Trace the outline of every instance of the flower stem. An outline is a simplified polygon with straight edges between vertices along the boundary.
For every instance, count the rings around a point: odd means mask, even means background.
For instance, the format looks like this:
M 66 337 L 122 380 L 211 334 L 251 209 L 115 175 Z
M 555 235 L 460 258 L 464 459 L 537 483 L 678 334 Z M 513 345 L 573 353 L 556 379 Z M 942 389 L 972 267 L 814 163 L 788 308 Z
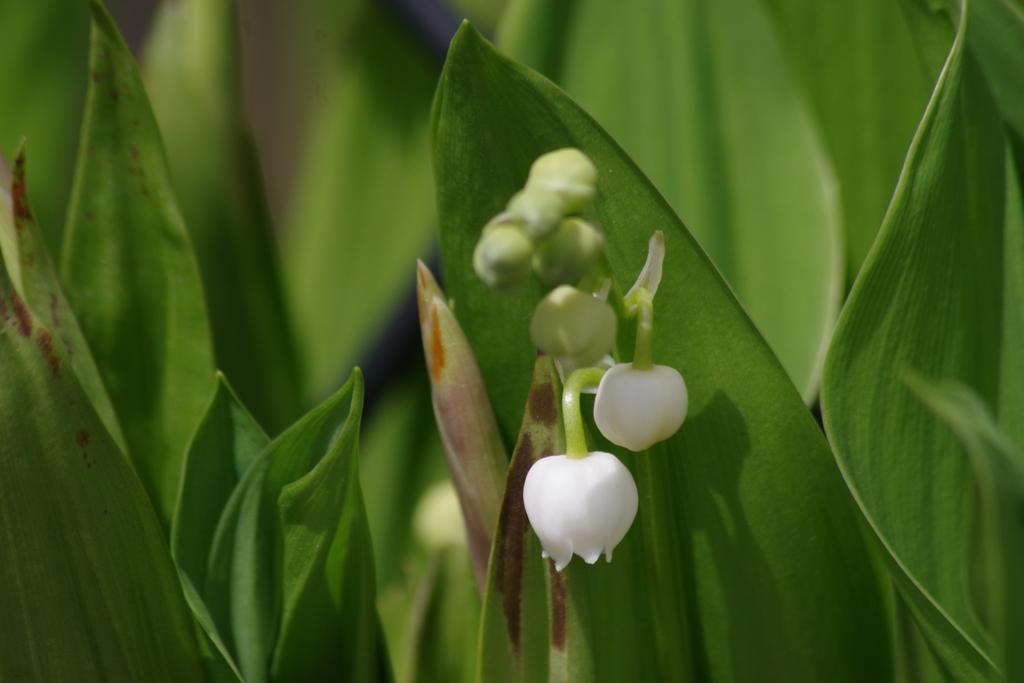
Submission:
M 567 450 L 567 457 L 571 459 L 582 459 L 589 454 L 585 436 L 580 405 L 580 395 L 583 388 L 589 385 L 598 385 L 606 370 L 602 368 L 590 367 L 574 371 L 569 377 L 565 384 L 563 392 L 563 422 L 565 431 Z
M 627 297 L 625 303 L 628 311 L 638 316 L 635 347 L 632 368 L 636 370 L 649 370 L 653 368 L 652 350 L 653 328 L 653 297 L 645 287 L 639 287 Z

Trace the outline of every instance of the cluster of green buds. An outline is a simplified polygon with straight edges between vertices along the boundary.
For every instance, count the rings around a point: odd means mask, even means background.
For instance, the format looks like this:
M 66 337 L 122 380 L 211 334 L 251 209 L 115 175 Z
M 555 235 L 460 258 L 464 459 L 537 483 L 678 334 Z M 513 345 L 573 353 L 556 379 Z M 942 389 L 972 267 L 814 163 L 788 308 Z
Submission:
M 597 170 L 587 157 L 576 149 L 559 149 L 535 160 L 525 188 L 512 197 L 505 211 L 494 218 L 485 229 L 474 254 L 474 268 L 483 281 L 500 293 L 514 291 L 528 278 L 531 267 L 542 281 L 555 287 L 536 307 L 531 322 L 531 337 L 536 347 L 554 358 L 567 376 L 563 393 L 563 418 L 568 452 L 539 459 L 528 472 L 523 489 L 524 508 L 548 558 L 552 556 L 557 570 L 562 570 L 576 553 L 592 564 L 604 553 L 607 561 L 632 524 L 638 509 L 638 490 L 629 469 L 611 453 L 588 450 L 580 405 L 581 392 L 596 389 L 593 420 L 604 437 L 613 443 L 638 453 L 671 436 L 681 427 L 688 407 L 687 388 L 677 369 L 653 363 L 654 297 L 660 282 L 665 251 L 663 234 L 658 230 L 650 239 L 647 261 L 635 284 L 622 300 L 627 318 L 636 318 L 636 340 L 632 362 L 615 364 L 609 355 L 616 340 L 617 317 L 606 301 L 612 283 L 592 272 L 603 251 L 603 236 L 591 223 L 576 215 L 586 209 L 596 193 Z M 572 285 L 582 278 L 591 286 L 588 291 Z
M 532 166 L 525 187 L 510 198 L 505 210 L 490 220 L 485 227 L 474 251 L 473 262 L 475 271 L 482 281 L 499 293 L 513 293 L 529 279 L 532 270 L 544 284 L 555 285 L 575 282 L 590 271 L 602 253 L 604 241 L 600 229 L 579 215 L 592 203 L 596 193 L 597 170 L 592 161 L 582 152 L 573 148 L 565 148 L 548 153 L 538 158 Z

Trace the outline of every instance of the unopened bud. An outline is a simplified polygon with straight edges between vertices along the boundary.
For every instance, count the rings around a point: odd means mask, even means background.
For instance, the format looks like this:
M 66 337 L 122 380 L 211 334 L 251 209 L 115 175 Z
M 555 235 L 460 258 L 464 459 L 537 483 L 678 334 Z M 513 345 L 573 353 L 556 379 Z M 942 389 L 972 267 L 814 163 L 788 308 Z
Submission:
M 615 339 L 617 320 L 613 311 L 608 304 L 572 286 L 562 285 L 553 290 L 538 304 L 531 321 L 531 338 L 536 347 L 568 366 L 579 368 L 594 365 L 611 349 Z
M 562 284 L 575 282 L 588 272 L 597 261 L 603 249 L 604 239 L 600 231 L 590 222 L 574 217 L 562 221 L 551 239 L 538 245 L 533 258 L 534 269 L 540 279 L 547 284 Z
M 491 288 L 500 293 L 511 293 L 528 279 L 530 272 L 534 247 L 533 242 L 523 230 L 513 224 L 507 223 L 487 228 L 476 245 L 473 257 L 474 270 L 480 279 Z
M 531 168 L 527 182 L 527 187 L 543 187 L 560 195 L 564 202 L 565 215 L 579 213 L 590 204 L 596 194 L 597 169 L 591 160 L 580 150 L 573 148 L 564 148 L 543 155 L 536 159 Z
M 528 235 L 537 240 L 547 239 L 557 228 L 565 212 L 565 202 L 560 194 L 541 186 L 529 186 L 518 192 L 509 200 L 506 210 L 506 215 L 509 219 L 520 223 Z

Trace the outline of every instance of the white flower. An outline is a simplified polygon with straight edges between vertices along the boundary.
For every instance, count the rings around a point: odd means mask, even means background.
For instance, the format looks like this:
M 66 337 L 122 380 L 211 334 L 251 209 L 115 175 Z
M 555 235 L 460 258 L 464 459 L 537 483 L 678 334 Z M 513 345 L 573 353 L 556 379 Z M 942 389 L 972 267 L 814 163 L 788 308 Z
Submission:
M 683 423 L 688 408 L 688 395 L 682 376 L 673 368 L 659 364 L 645 370 L 633 369 L 633 363 L 620 363 L 611 368 L 602 378 L 598 388 L 593 415 L 597 427 L 609 441 L 633 451 L 640 451 L 673 435 Z
M 562 454 L 539 459 L 528 472 L 523 489 L 523 500 L 528 517 L 544 548 L 544 557 L 552 556 L 559 571 L 567 565 L 574 552 L 593 565 L 603 551 L 607 561 L 611 561 L 612 551 L 630 528 L 638 508 L 638 495 L 636 485 L 628 469 L 614 455 L 604 452 L 592 452 L 586 457 L 573 460 Z

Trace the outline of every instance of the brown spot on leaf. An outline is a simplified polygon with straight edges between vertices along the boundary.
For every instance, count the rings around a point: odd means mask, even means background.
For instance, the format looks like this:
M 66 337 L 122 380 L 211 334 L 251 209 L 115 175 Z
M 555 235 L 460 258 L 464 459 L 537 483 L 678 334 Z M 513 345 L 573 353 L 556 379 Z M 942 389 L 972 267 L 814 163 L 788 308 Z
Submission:
M 115 103 L 119 101 L 120 97 L 120 92 L 116 88 L 111 90 L 111 95 L 112 99 Z
M 88 212 L 85 212 L 85 217 L 87 221 L 93 221 L 95 218 L 94 213 L 86 211 Z
M 74 358 L 74 350 L 71 343 L 69 339 L 66 335 L 61 335 L 61 340 L 65 348 L 68 358 L 69 362 L 73 362 Z
M 532 389 L 529 396 L 529 408 L 531 417 L 534 421 L 549 427 L 554 427 L 558 420 L 558 415 L 554 388 L 550 382 L 540 385 L 535 385 Z
M 523 503 L 522 493 L 526 476 L 534 461 L 532 440 L 529 433 L 523 432 L 515 450 L 508 475 L 505 494 L 498 521 L 498 561 L 495 578 L 503 599 L 503 607 L 509 639 L 514 652 L 518 653 L 521 639 L 521 613 L 525 544 L 528 521 Z
M 92 81 L 95 83 L 99 83 L 101 79 L 101 77 L 99 73 L 95 71 L 92 71 L 91 74 Z
M 25 178 L 24 155 L 19 155 L 15 162 L 13 173 L 11 192 L 16 229 L 23 229 L 19 221 L 33 221 L 33 218 L 26 193 Z
M 429 372 L 431 377 L 435 382 L 439 380 L 446 363 L 445 351 L 441 334 L 438 305 L 435 302 L 431 307 L 430 336 Z
M 108 509 L 104 509 L 102 514 L 106 516 L 108 513 Z
M 11 292 L 11 300 L 12 306 L 17 323 L 17 328 L 20 334 L 26 338 L 30 338 L 33 328 L 33 324 L 31 314 L 26 307 L 24 303 L 15 291 Z
M 7 304 L 5 299 L 0 298 L 0 318 L 2 318 L 4 322 L 9 322 L 10 318 L 10 314 L 8 309 Z
M 76 434 L 75 438 L 76 442 L 80 448 L 84 448 L 88 445 L 90 438 L 89 432 L 85 429 L 80 429 Z
M 60 360 L 54 353 L 52 336 L 48 330 L 40 328 L 36 335 L 36 342 L 44 358 L 49 365 L 54 379 L 61 379 L 60 368 Z
M 567 636 L 567 586 L 566 577 L 563 573 L 556 570 L 554 561 L 549 558 L 548 563 L 550 590 L 551 618 L 551 646 L 560 651 L 565 651 Z
M 137 162 L 139 161 L 140 157 L 140 153 L 137 147 L 131 146 L 129 151 L 132 159 Z
M 23 256 L 23 260 L 25 265 L 31 267 L 35 264 L 35 256 L 33 252 L 26 252 Z

